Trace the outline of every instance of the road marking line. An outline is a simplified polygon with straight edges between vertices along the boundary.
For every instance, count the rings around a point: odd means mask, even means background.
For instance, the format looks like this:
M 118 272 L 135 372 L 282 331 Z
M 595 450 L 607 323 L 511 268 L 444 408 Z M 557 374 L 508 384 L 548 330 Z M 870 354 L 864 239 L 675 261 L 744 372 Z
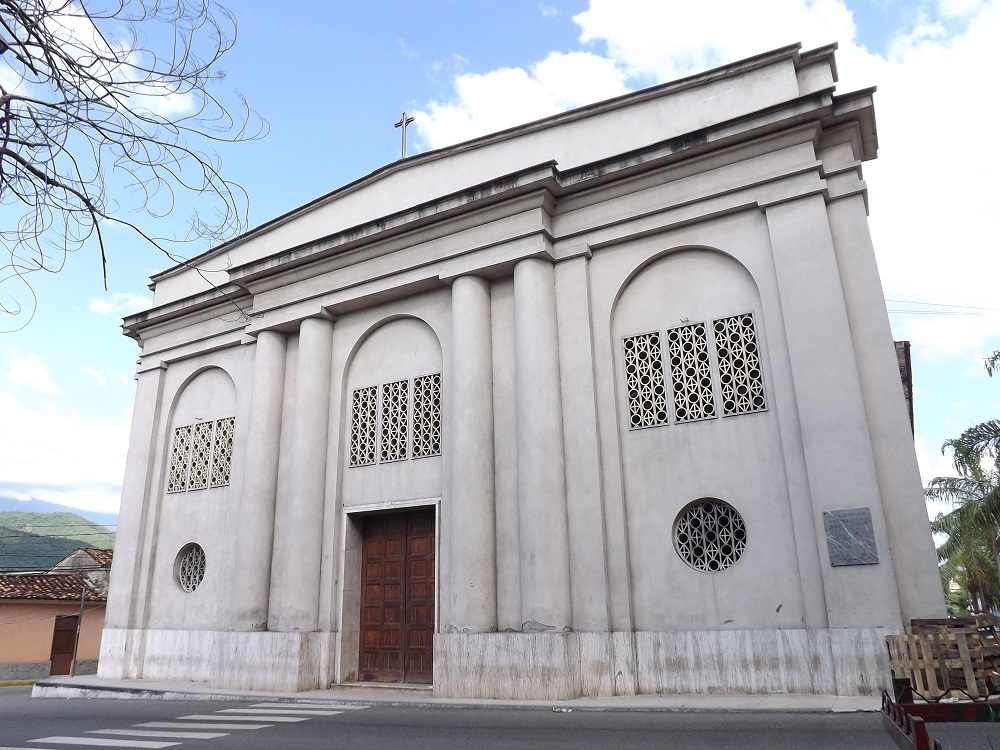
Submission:
M 127 729 L 104 729 L 100 730 L 90 730 L 86 734 L 105 734 L 125 736 L 144 737 L 158 737 L 182 739 L 211 739 L 228 736 L 226 733 L 214 732 L 186 732 Z
M 280 709 L 270 708 L 248 708 L 244 709 L 225 709 L 218 712 L 221 713 L 232 713 L 251 714 L 263 716 L 268 718 L 276 714 L 282 715 L 330 716 L 339 714 L 343 711 L 325 710 L 293 709 L 284 708 Z
M 299 703 L 264 703 L 252 704 L 252 708 L 292 708 L 301 707 L 326 708 L 340 710 L 360 710 L 370 708 L 370 705 L 350 705 L 325 703 L 321 704 L 312 704 L 301 702 Z
M 171 729 L 194 729 L 215 728 L 210 722 L 148 722 L 132 725 L 138 727 L 158 728 Z M 218 726 L 219 729 L 232 730 L 253 730 L 272 727 L 272 724 L 235 724 L 227 723 Z
M 252 717 L 245 716 L 230 716 L 208 715 L 185 715 L 177 718 L 183 720 L 227 721 L 246 721 Z M 258 714 L 258 718 L 262 721 L 273 722 L 292 722 L 307 721 L 308 717 L 279 716 L 271 715 L 264 716 Z
M 182 744 L 178 742 L 167 742 L 132 740 L 124 740 L 78 737 L 54 736 L 30 740 L 32 742 L 107 747 L 138 748 L 144 748 L 150 750 L 156 750 Z

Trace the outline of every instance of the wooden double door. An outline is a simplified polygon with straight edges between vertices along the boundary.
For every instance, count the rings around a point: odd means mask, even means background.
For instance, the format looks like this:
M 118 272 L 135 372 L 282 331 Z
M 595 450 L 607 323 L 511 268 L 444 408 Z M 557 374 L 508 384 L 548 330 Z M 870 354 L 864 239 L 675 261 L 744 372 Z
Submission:
M 432 679 L 432 639 L 434 627 L 435 569 L 435 516 L 433 508 L 416 511 L 365 516 L 362 521 L 362 555 L 360 679 L 366 681 L 417 683 L 430 683 Z

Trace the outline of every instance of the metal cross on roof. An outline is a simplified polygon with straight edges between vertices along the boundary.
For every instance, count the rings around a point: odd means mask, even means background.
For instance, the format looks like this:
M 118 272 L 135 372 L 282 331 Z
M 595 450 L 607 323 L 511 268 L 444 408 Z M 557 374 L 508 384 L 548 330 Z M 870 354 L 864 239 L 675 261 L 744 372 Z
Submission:
M 401 154 L 400 158 L 406 158 L 406 127 L 414 121 L 414 117 L 408 117 L 404 111 L 399 121 L 393 126 L 396 128 L 401 128 Z

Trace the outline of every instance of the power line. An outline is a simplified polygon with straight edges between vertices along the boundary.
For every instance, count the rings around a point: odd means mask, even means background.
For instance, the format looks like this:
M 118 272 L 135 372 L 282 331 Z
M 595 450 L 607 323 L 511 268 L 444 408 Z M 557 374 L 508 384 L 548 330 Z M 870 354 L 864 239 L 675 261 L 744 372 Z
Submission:
M 917 301 L 892 299 L 885 299 L 885 303 L 889 303 L 948 309 L 934 310 L 910 309 L 911 308 L 897 309 L 887 308 L 887 312 L 891 314 L 918 315 L 927 315 L 947 317 L 958 316 L 980 317 L 995 313 L 1000 313 L 1000 308 L 996 308 Z
M 943 307 L 963 309 L 976 310 L 995 312 L 1000 312 L 1000 308 L 993 308 L 973 306 L 959 305 L 943 303 L 933 303 L 907 300 L 885 299 L 886 303 L 906 304 L 921 305 L 937 307 Z

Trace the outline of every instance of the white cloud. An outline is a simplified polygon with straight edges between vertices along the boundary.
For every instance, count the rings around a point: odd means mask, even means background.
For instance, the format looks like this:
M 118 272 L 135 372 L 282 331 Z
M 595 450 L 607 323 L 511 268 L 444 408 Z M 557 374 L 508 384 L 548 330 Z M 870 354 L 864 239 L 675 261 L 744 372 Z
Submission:
M 413 60 L 419 58 L 419 53 L 414 49 L 408 46 L 400 37 L 395 40 L 400 52 L 405 58 Z
M 995 39 L 1000 38 L 1000 0 L 938 0 L 907 8 L 883 55 L 873 54 L 857 41 L 855 17 L 843 0 L 720 0 L 710 3 L 678 5 L 655 0 L 591 0 L 588 8 L 574 17 L 587 52 L 553 53 L 531 66 L 455 75 L 453 99 L 431 103 L 416 115 L 419 133 L 426 145 L 436 148 L 622 93 L 626 87 L 671 80 L 798 41 L 807 49 L 838 42 L 839 92 L 877 85 L 875 100 L 880 151 L 878 160 L 863 165 L 870 186 L 871 228 L 887 297 L 921 302 L 997 306 L 996 279 L 1000 277 L 1000 253 L 995 250 L 993 214 L 1000 197 L 993 175 L 1000 173 L 1000 151 L 982 147 L 981 127 L 993 121 L 993 100 L 984 89 L 983 76 L 993 69 Z M 968 357 L 971 352 L 986 353 L 1000 334 L 1000 315 L 977 317 L 894 316 L 896 336 L 909 338 L 929 355 Z
M 610 98 L 627 92 L 624 75 L 612 60 L 587 52 L 553 53 L 528 68 L 504 68 L 483 74 L 462 73 L 453 80 L 457 98 L 448 102 L 432 102 L 424 109 L 414 113 L 418 133 L 428 147 L 437 148 L 510 127 L 602 99 Z
M 888 298 L 997 308 L 996 280 L 1000 275 L 1000 253 L 996 252 L 994 212 L 1000 193 L 992 176 L 1000 169 L 1000 153 L 984 147 L 974 134 L 994 117 L 992 100 L 983 94 L 981 74 L 994 68 L 993 47 L 1000 32 L 1000 1 L 981 6 L 962 33 L 945 39 L 903 35 L 891 45 L 888 61 L 879 71 L 876 105 L 880 145 L 879 160 L 864 166 L 871 186 L 871 228 Z M 906 318 L 903 326 L 911 338 L 924 341 L 942 356 L 975 350 L 984 355 L 991 339 L 1000 336 L 1000 315 Z
M 604 43 L 609 56 L 625 68 L 631 76 L 651 77 L 661 81 L 670 80 L 796 42 L 802 42 L 806 48 L 822 46 L 835 41 L 848 42 L 855 36 L 855 26 L 852 14 L 841 0 L 774 0 L 750 3 L 743 0 L 716 0 L 710 3 L 665 3 L 658 0 L 591 0 L 589 8 L 573 18 L 581 29 L 580 41 L 584 43 Z
M 107 379 L 104 374 L 95 368 L 88 366 L 80 367 L 80 371 L 93 379 L 96 383 L 102 387 L 107 387 Z
M 93 421 L 64 408 L 56 409 L 43 405 L 26 405 L 24 399 L 0 390 L 0 425 L 16 425 L 15 429 L 0 429 L 0 456 L 5 457 L 1 491 L 6 495 L 23 496 L 101 512 L 117 512 L 125 464 L 131 415 L 116 413 Z
M 88 310 L 102 317 L 123 317 L 149 308 L 153 302 L 151 298 L 130 293 L 114 293 L 101 298 L 91 298 L 88 303 Z
M 63 392 L 51 379 L 46 363 L 40 358 L 34 355 L 19 356 L 15 354 L 10 357 L 6 379 L 17 389 L 27 390 L 46 395 L 58 395 Z M 2 421 L 5 425 L 16 424 L 16 422 Z M 0 455 L 4 455 L 1 451 Z
M 933 478 L 945 476 L 957 476 L 951 459 L 941 451 L 940 446 L 930 447 L 923 438 L 918 435 L 915 439 L 915 446 L 922 482 L 925 487 Z M 945 512 L 950 509 L 943 506 L 937 506 L 939 510 L 943 509 Z
M 544 2 L 539 2 L 538 9 L 542 16 L 548 18 L 554 17 L 559 15 L 560 11 L 556 8 Z

